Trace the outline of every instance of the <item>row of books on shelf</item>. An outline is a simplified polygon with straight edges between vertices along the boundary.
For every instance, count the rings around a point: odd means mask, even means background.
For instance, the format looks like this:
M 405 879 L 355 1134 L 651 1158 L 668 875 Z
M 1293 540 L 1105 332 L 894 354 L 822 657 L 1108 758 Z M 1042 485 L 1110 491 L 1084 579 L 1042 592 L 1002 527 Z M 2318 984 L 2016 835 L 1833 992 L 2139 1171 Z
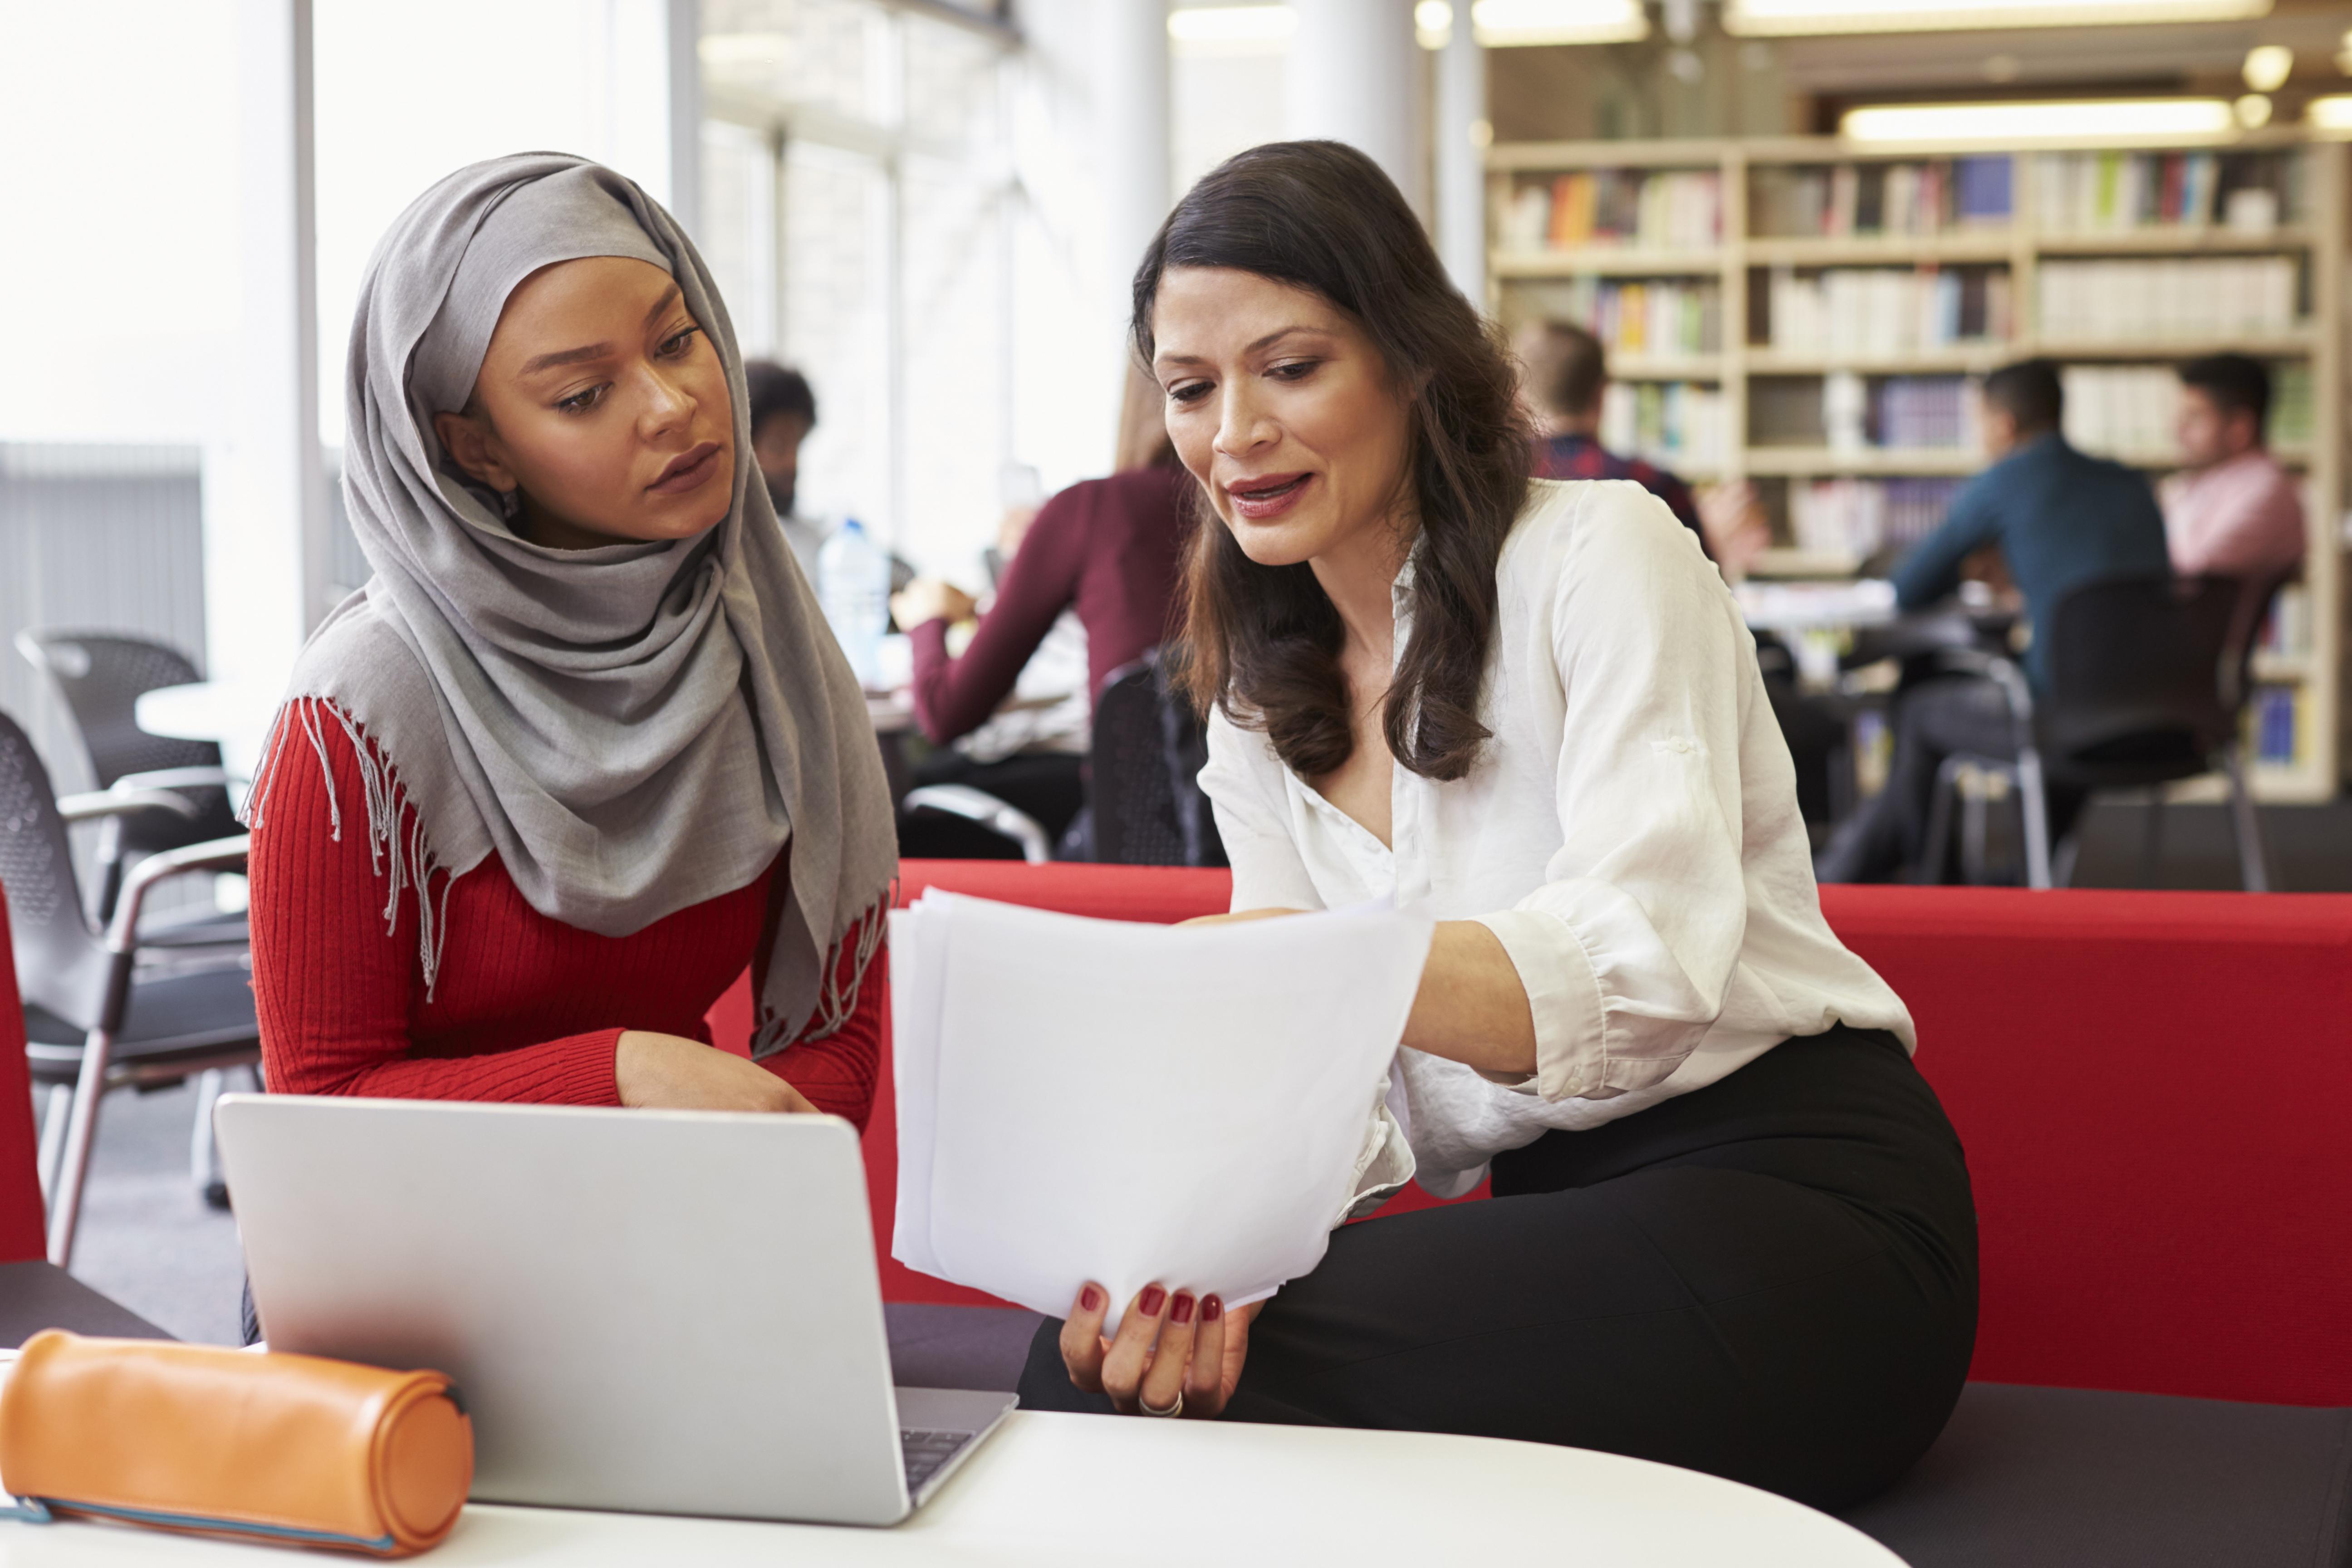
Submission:
M 2284 255 L 2044 262 L 2040 270 L 2038 330 L 2046 340 L 2105 342 L 2284 335 L 2299 328 L 2298 268 L 2295 259 Z
M 2312 648 L 2312 612 L 2309 589 L 2300 583 L 2284 585 L 2280 591 L 2258 638 L 2257 650 L 2265 655 L 2285 658 L 2307 656 Z
M 1798 550 L 1862 561 L 1889 550 L 1905 550 L 1923 539 L 1941 522 L 1962 481 L 1951 479 L 1883 479 L 1841 478 L 1790 484 L 1788 496 L 1790 536 Z
M 1777 353 L 1857 357 L 1882 357 L 2013 336 L 2011 278 L 2005 268 L 1848 268 L 1801 273 L 1790 268 L 1774 268 L 1764 293 L 1765 318 L 1759 336 Z
M 1604 392 L 1600 438 L 1602 447 L 1691 476 L 1704 476 L 1721 470 L 1727 463 L 1730 443 L 1727 404 L 1720 389 L 1691 383 L 1612 383 Z
M 2193 227 L 2219 224 L 2241 232 L 2263 233 L 2290 219 L 2301 163 L 2294 156 L 2281 153 L 2140 153 L 2109 151 L 2039 153 L 2034 172 L 2035 216 L 2042 230 L 2056 233 L 2132 231 L 2168 226 Z
M 1622 246 L 1663 249 L 1705 248 L 1719 244 L 1722 237 L 1721 180 L 1715 172 L 1595 169 L 1563 174 L 1548 180 L 1523 182 L 1513 190 L 1502 219 L 1501 244 L 1511 250 L 1569 249 L 1590 246 Z
M 1611 354 L 1676 355 L 1720 353 L 1722 343 L 1721 289 L 1712 281 L 1664 281 L 1626 282 L 1587 276 L 1543 286 L 1521 297 L 1528 313 L 1577 323 L 1593 333 Z
M 2257 764 L 2275 766 L 2294 765 L 2297 759 L 2299 737 L 2305 728 L 2305 710 L 2312 696 L 2310 685 L 2257 685 L 2252 695 L 2245 717 L 2246 739 Z
M 1934 235 L 1963 229 L 2009 224 L 2012 213 L 2011 160 L 2002 154 L 1906 163 L 1762 168 L 1751 177 L 1751 228 L 1764 237 L 1844 238 L 1861 236 Z

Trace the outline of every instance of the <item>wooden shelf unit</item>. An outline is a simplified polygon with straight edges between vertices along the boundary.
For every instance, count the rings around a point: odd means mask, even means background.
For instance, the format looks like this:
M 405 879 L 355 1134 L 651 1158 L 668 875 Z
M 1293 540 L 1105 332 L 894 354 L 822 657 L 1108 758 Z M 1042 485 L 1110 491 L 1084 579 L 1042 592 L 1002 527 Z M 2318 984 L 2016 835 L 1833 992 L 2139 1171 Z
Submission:
M 2257 659 L 2258 680 L 2298 689 L 2295 761 L 2252 768 L 2257 794 L 2277 803 L 2330 799 L 2346 775 L 2343 744 L 2347 403 L 2347 144 L 2283 128 L 2198 139 L 2056 139 L 2008 147 L 1976 142 L 1862 144 L 1833 137 L 1494 144 L 1487 152 L 1489 234 L 1500 235 L 1514 186 L 1530 177 L 1586 171 L 1713 172 L 1720 181 L 1721 241 L 1713 247 L 1664 248 L 1599 244 L 1570 249 L 1491 249 L 1488 309 L 1515 322 L 1514 294 L 1573 279 L 1717 282 L 1722 338 L 1718 353 L 1612 355 L 1612 374 L 1624 382 L 1686 381 L 1720 388 L 1730 438 L 1717 472 L 1685 471 L 1692 479 L 1967 476 L 1984 466 L 1981 456 L 1961 448 L 1864 448 L 1750 444 L 1750 384 L 1851 371 L 1865 376 L 1976 374 L 2033 354 L 2087 364 L 2165 364 L 2226 350 L 2308 365 L 2309 440 L 2277 444 L 2277 456 L 2307 475 L 2309 649 Z M 1779 352 L 1747 342 L 1751 268 L 1912 268 L 1934 264 L 2002 267 L 2009 279 L 2012 335 L 1874 356 Z M 2039 333 L 2037 302 L 2042 259 L 2265 257 L 2298 257 L 2305 315 L 2291 331 L 2227 338 L 2149 336 L 2089 341 Z M 2040 153 L 2279 153 L 2305 160 L 2297 187 L 2304 208 L 2265 232 L 2196 224 L 2045 231 L 2038 226 Z M 2010 159 L 2010 221 L 1932 233 L 1823 238 L 1750 235 L 1750 176 L 1769 168 L 1915 163 L 1965 157 Z M 1854 569 L 1848 557 L 1779 547 L 1759 567 L 1769 575 L 1832 574 Z M 2108 454 L 2152 472 L 2167 467 L 2165 453 L 2134 449 Z

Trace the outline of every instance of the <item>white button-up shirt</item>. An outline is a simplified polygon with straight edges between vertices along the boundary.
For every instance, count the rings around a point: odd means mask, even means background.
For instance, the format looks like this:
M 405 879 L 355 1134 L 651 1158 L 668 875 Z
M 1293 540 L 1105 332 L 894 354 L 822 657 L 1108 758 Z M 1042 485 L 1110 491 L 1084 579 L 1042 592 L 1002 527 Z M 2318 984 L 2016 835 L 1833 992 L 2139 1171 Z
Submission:
M 1368 1199 L 1414 1175 L 1441 1196 L 1469 1190 L 1496 1153 L 1529 1143 L 1550 1129 L 1585 1130 L 1718 1080 L 1782 1040 L 1845 1025 L 1890 1030 L 1916 1047 L 1908 1011 L 1884 981 L 1835 938 L 1822 915 L 1790 761 L 1736 603 L 1690 532 L 1637 483 L 1538 480 L 1497 563 L 1499 601 L 1481 714 L 1493 734 L 1467 777 L 1442 783 L 1394 767 L 1389 847 L 1283 764 L 1264 734 L 1213 715 L 1202 779 L 1234 868 L 1234 908 L 1338 908 L 1386 897 L 1440 920 L 1477 919 L 1499 938 L 1527 990 L 1535 1026 L 1538 1067 L 1531 1083 L 1497 1084 L 1462 1063 L 1402 1049 L 1367 1134 L 1357 1191 Z M 1392 589 L 1396 649 L 1409 642 L 1412 560 Z

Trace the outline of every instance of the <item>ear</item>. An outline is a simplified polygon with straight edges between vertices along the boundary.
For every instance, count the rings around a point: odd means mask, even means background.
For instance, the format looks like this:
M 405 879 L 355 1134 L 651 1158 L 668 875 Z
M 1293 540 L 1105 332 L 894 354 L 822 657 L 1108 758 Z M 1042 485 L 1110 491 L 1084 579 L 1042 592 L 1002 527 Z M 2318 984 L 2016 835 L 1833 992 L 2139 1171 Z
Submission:
M 516 489 L 520 480 L 501 460 L 501 447 L 486 421 L 477 416 L 462 413 L 437 412 L 433 416 L 436 435 L 457 465 L 471 478 L 502 493 Z

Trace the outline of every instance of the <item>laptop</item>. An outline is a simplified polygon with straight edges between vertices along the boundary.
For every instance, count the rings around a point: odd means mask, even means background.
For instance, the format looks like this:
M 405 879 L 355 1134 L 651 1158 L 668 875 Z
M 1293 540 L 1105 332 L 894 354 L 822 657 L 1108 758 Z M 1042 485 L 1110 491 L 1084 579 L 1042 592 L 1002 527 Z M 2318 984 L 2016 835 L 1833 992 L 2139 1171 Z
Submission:
M 451 1374 L 475 1425 L 475 1500 L 838 1524 L 892 1525 L 922 1505 L 1014 1406 L 1011 1394 L 894 1388 L 857 1133 L 840 1118 L 230 1094 L 217 1102 L 216 1129 L 264 1336 L 270 1349 Z

